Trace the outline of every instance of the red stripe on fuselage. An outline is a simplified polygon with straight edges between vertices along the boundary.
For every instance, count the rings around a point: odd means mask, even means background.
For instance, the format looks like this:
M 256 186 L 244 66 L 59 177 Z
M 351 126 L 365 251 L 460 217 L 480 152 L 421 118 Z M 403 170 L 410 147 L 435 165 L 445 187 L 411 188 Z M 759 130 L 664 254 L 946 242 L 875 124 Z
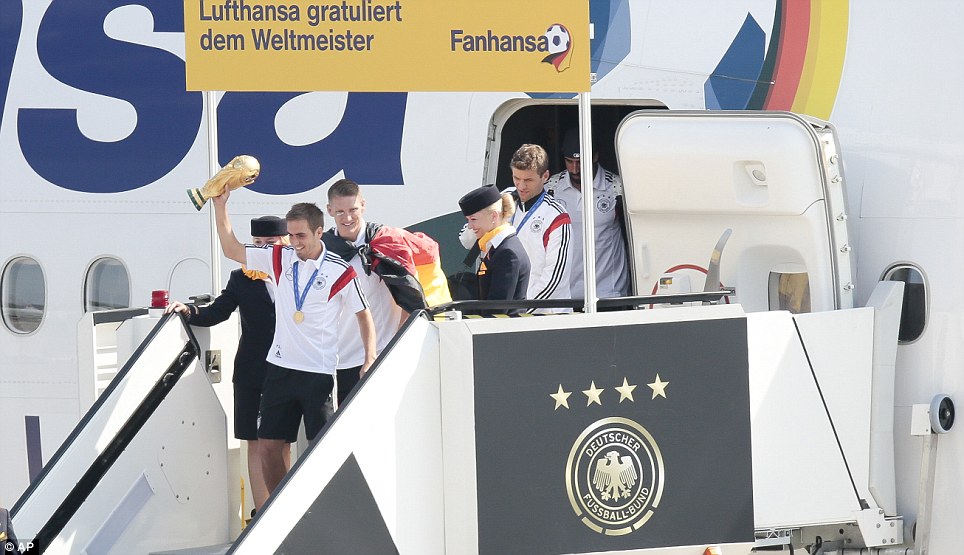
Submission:
M 812 11 L 811 0 L 795 0 L 782 2 L 783 8 L 781 32 L 776 63 L 773 75 L 773 84 L 764 103 L 764 109 L 773 110 L 791 110 L 799 87 L 807 52 Z

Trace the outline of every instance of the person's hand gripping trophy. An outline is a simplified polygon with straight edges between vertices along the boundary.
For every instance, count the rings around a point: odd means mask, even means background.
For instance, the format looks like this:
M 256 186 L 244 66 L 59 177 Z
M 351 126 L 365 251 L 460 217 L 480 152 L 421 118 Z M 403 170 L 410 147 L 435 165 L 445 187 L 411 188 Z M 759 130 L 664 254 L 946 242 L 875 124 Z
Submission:
M 234 158 L 214 175 L 202 188 L 188 189 L 187 193 L 195 207 L 199 212 L 208 199 L 219 196 L 227 190 L 232 190 L 252 184 L 260 173 L 260 164 L 257 159 L 249 155 L 239 155 Z

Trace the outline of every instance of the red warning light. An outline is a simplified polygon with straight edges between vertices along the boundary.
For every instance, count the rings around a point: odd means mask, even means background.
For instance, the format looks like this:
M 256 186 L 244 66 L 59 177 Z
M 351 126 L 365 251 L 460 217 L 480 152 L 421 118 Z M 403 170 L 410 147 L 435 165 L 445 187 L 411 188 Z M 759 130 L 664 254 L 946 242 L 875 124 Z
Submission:
M 166 308 L 169 303 L 169 292 L 166 290 L 153 290 L 151 294 L 151 308 Z

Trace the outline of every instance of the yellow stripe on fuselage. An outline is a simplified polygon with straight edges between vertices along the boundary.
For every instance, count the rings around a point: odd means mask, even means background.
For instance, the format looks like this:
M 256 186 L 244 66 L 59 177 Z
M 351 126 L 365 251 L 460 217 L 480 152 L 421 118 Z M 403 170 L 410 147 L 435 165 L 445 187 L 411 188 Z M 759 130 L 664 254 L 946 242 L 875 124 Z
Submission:
M 811 7 L 811 20 L 806 58 L 796 96 L 793 103 L 792 111 L 806 114 L 823 119 L 829 119 L 838 93 L 845 56 L 848 32 L 849 14 L 849 0 L 813 0 Z

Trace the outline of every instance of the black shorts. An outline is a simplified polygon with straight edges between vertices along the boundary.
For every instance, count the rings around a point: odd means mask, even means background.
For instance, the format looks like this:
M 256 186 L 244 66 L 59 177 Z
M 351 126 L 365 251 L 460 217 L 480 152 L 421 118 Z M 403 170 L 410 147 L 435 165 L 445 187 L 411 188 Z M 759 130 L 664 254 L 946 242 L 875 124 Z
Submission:
M 360 372 L 362 365 L 350 368 L 337 370 L 337 391 L 338 407 L 340 408 L 349 394 L 356 386 L 360 379 Z
M 284 368 L 268 363 L 267 371 L 261 398 L 260 410 L 261 416 L 258 428 L 258 439 L 288 439 L 297 436 L 301 418 L 304 417 L 306 437 L 312 441 L 327 421 L 325 406 L 333 389 L 334 379 L 331 375 Z
M 242 440 L 250 441 L 258 439 L 258 426 L 262 388 L 258 386 L 245 385 L 234 383 L 234 420 L 235 438 Z M 285 439 L 290 443 L 297 441 L 297 432 Z

